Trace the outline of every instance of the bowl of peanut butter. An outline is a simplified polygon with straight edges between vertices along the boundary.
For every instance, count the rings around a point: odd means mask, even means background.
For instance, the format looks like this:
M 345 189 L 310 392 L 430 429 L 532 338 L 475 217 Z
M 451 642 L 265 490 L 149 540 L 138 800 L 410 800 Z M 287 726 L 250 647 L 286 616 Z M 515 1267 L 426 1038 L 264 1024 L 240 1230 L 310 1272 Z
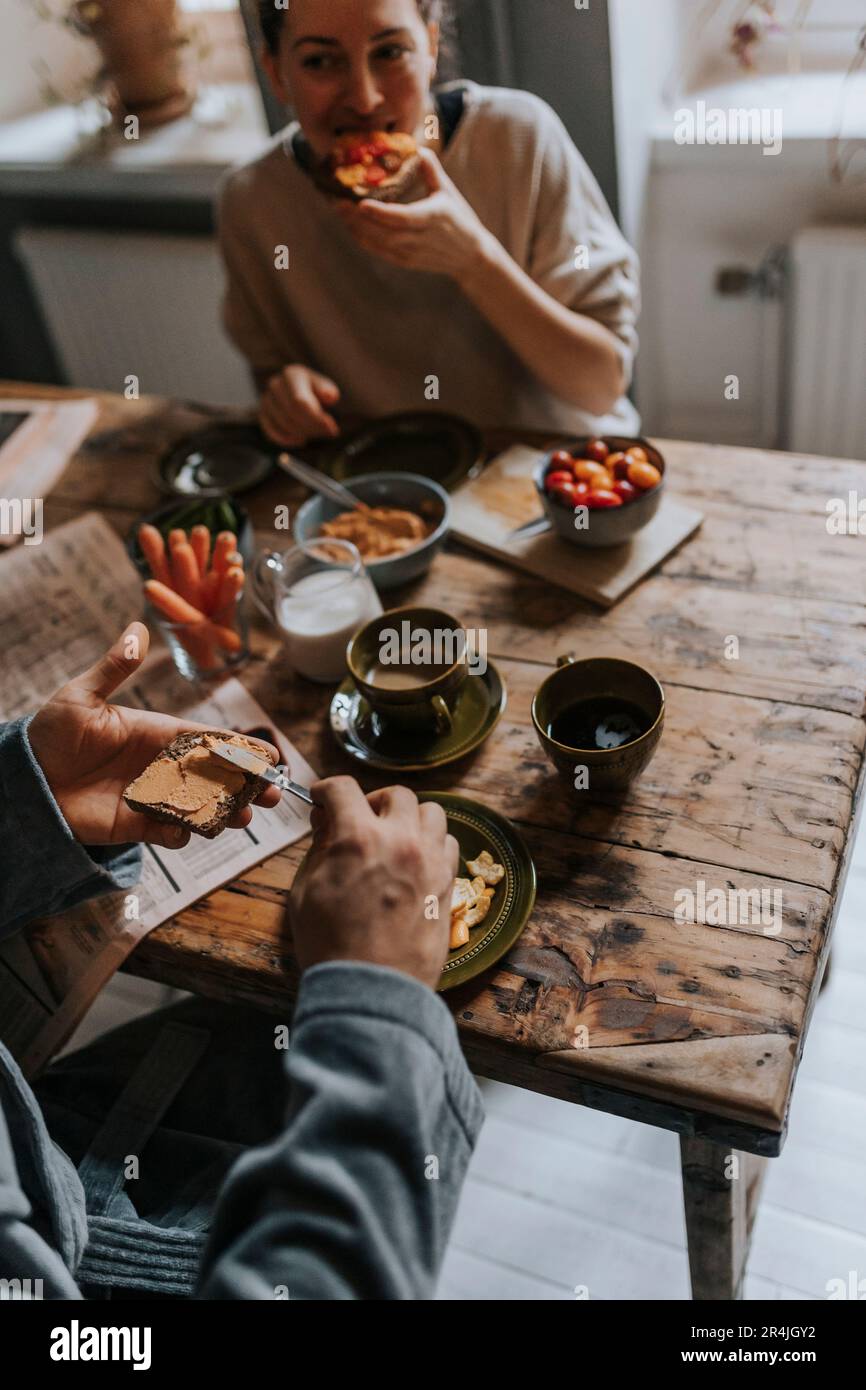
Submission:
M 448 495 L 438 483 L 417 474 L 388 472 L 363 475 L 352 479 L 349 486 L 362 505 L 357 510 L 348 510 L 322 496 L 314 495 L 298 510 L 293 530 L 297 542 L 319 539 L 347 540 L 356 546 L 377 589 L 386 590 L 411 581 L 426 573 L 444 543 L 449 530 L 451 505 Z

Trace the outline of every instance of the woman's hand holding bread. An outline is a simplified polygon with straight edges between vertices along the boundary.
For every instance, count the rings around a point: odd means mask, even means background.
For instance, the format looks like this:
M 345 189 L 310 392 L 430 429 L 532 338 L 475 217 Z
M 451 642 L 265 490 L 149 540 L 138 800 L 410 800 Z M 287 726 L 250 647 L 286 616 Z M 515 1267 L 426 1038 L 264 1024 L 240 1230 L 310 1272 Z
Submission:
M 370 253 L 402 268 L 446 275 L 460 282 L 471 270 L 492 236 L 447 174 L 436 156 L 430 150 L 420 149 L 419 154 L 421 170 L 429 191 L 427 198 L 407 204 L 382 203 L 371 199 L 357 204 L 335 203 L 334 208 L 357 243 Z

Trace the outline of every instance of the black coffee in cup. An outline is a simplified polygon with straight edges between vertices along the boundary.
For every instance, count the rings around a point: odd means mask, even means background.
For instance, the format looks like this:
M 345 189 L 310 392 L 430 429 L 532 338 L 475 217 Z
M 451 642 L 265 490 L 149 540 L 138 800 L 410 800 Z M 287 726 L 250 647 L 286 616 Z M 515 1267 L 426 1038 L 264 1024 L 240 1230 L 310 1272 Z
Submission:
M 568 705 L 557 713 L 550 722 L 546 731 L 551 739 L 567 747 L 579 750 L 599 750 L 619 748 L 637 739 L 647 732 L 652 722 L 641 708 L 630 701 L 614 696 L 603 696 L 580 700 Z

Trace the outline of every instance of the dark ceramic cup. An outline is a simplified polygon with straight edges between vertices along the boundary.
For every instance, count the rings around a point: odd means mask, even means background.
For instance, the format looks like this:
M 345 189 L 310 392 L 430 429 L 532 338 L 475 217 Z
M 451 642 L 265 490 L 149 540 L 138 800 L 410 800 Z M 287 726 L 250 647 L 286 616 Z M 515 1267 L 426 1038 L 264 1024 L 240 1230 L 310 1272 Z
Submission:
M 576 769 L 586 767 L 588 781 L 586 789 L 590 792 L 623 788 L 642 772 L 652 757 L 661 737 L 664 721 L 665 697 L 660 683 L 644 668 L 624 660 L 605 658 L 578 659 L 560 656 L 555 670 L 541 685 L 532 703 L 532 720 L 541 746 L 562 775 L 576 788 Z M 617 748 L 578 748 L 558 741 L 550 735 L 551 724 L 566 710 L 580 701 L 606 698 L 624 700 L 639 708 L 649 726 L 643 734 Z
M 444 734 L 452 729 L 452 710 L 469 673 L 469 666 L 464 654 L 453 660 L 447 659 L 461 649 L 465 655 L 467 634 L 458 620 L 441 610 L 412 606 L 387 612 L 371 621 L 356 634 L 347 649 L 347 664 L 357 687 L 373 710 L 389 725 Z M 382 666 L 383 653 L 389 654 L 394 645 L 388 634 L 396 632 L 402 637 L 409 634 L 416 645 L 427 634 L 433 660 L 397 662 Z M 412 683 L 403 688 L 386 686 L 375 678 L 383 669 L 399 682 L 401 670 Z

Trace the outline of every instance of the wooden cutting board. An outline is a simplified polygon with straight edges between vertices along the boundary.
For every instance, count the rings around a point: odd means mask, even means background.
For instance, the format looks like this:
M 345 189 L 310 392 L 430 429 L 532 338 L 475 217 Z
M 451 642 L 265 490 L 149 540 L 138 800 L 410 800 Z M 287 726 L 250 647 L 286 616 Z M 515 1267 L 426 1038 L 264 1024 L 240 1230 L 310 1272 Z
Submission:
M 580 549 L 550 531 L 528 538 L 513 537 L 514 530 L 533 518 L 540 517 L 543 511 L 532 479 L 543 452 L 518 444 L 493 459 L 478 478 L 462 486 L 452 497 L 452 534 L 462 542 L 515 567 L 527 571 L 607 608 L 613 605 L 700 527 L 704 515 L 666 495 L 654 519 L 627 544 L 606 549 Z

